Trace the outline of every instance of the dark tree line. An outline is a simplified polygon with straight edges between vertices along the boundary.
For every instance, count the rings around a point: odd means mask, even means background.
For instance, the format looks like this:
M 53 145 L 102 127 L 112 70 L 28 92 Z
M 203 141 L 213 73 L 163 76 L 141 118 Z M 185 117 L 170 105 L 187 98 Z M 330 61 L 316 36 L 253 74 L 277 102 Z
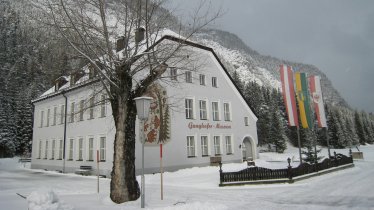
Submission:
M 66 44 L 56 39 L 56 35 L 51 28 L 45 27 L 29 18 L 28 14 L 20 10 L 15 1 L 2 0 L 0 3 L 0 102 L 0 157 L 18 155 L 26 155 L 30 152 L 32 137 L 33 109 L 31 101 L 52 86 L 55 78 L 71 70 L 73 65 L 71 63 L 78 59 L 74 59 L 74 55 L 70 53 L 68 48 L 65 48 Z

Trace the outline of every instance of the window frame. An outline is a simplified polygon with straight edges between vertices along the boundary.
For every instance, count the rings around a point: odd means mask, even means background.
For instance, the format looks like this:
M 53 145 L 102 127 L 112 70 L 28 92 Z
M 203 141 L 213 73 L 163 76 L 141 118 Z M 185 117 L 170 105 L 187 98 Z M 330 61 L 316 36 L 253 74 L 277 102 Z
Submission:
M 47 119 L 46 124 L 47 122 L 46 127 L 48 127 L 50 126 L 50 108 L 48 108 L 47 111 L 47 117 L 46 121 Z
M 63 149 L 64 145 L 63 144 L 63 140 L 61 139 L 59 139 L 59 149 L 58 153 L 59 151 L 58 158 L 60 160 L 62 160 L 63 156 Z
M 233 139 L 231 135 L 226 135 L 225 138 L 225 143 L 226 153 L 227 155 L 231 155 L 234 154 L 233 149 Z M 229 145 L 228 143 L 228 139 L 230 143 Z
M 244 124 L 245 126 L 249 126 L 249 117 L 245 116 L 247 117 L 244 117 Z
M 90 97 L 89 102 L 89 111 L 88 115 L 89 113 L 89 118 L 87 119 L 94 119 L 94 112 L 95 100 L 95 96 L 91 96 L 93 97 Z
M 82 137 L 78 137 L 77 146 L 78 146 L 77 153 L 77 161 L 83 161 L 83 157 L 84 153 L 83 155 L 84 142 L 84 138 Z
M 192 71 L 185 71 L 185 82 L 188 83 L 193 83 L 193 77 L 192 79 L 193 75 L 192 77 Z
M 206 86 L 206 76 L 203 74 L 199 74 L 199 77 L 200 85 L 205 86 Z
M 87 155 L 87 161 L 94 161 L 94 150 L 95 138 L 92 136 L 88 136 L 87 141 L 88 142 L 87 147 L 88 150 Z
M 64 124 L 65 122 L 65 105 L 63 105 L 65 104 L 61 105 L 60 110 L 60 124 Z
M 217 77 L 212 77 L 212 87 L 217 88 L 218 86 L 218 81 Z
M 207 104 L 208 104 L 207 100 L 199 100 L 199 112 L 200 120 L 208 120 L 208 111 Z M 205 103 L 205 109 L 203 109 L 204 107 L 202 107 L 202 102 L 206 102 Z
M 170 68 L 170 79 L 176 81 L 178 81 L 178 69 L 174 67 L 175 68 Z
M 70 161 L 73 161 L 74 159 L 74 138 L 69 138 L 69 145 L 68 152 L 69 150 L 68 159 L 66 160 Z
M 187 157 L 190 158 L 196 157 L 196 144 L 195 137 L 194 135 L 190 135 L 186 137 L 187 143 Z M 192 143 L 191 145 L 191 140 L 193 140 Z
M 42 140 L 39 140 L 38 151 L 38 158 L 36 159 L 41 159 L 42 155 Z
M 194 99 L 192 98 L 185 98 L 185 115 L 186 119 L 194 119 Z
M 210 156 L 210 148 L 209 139 L 208 135 L 201 135 L 200 137 L 201 149 L 202 157 Z M 203 144 L 203 138 L 205 138 L 204 140 L 206 140 L 206 145 L 204 142 Z
M 104 94 L 102 94 L 100 98 L 101 99 L 100 108 L 100 118 L 102 118 L 106 117 L 107 114 L 106 111 L 107 113 L 106 108 L 106 95 Z
M 220 121 L 220 112 L 219 105 L 219 101 L 212 101 L 212 120 L 215 121 Z M 214 104 L 218 105 L 215 108 Z
M 56 139 L 52 139 L 51 152 L 51 160 L 54 160 L 55 159 L 55 155 L 56 143 Z
M 57 121 L 57 108 L 59 107 L 55 106 L 54 105 L 53 111 L 53 115 L 52 126 L 55 126 Z
M 231 121 L 231 103 L 227 102 L 225 102 L 223 103 L 224 115 L 224 120 L 227 121 Z M 227 108 L 226 106 L 227 104 Z
M 213 142 L 214 152 L 215 156 L 221 156 L 222 154 L 221 138 L 222 137 L 218 135 L 214 135 L 216 136 L 213 136 Z M 218 144 L 217 145 L 216 140 L 218 140 Z
M 84 119 L 84 111 L 85 107 L 84 109 L 85 100 L 83 99 L 82 98 L 79 102 L 79 116 L 78 121 L 83 121 Z
M 99 139 L 99 158 L 100 160 L 98 161 L 102 162 L 105 162 L 106 160 L 106 136 L 100 136 Z M 104 144 L 103 145 L 102 140 L 104 140 Z
M 45 140 L 45 148 L 44 159 L 48 159 L 48 155 L 49 147 L 48 140 Z
M 75 116 L 75 101 L 72 101 L 70 104 L 70 108 L 69 112 L 70 110 L 69 117 L 70 115 L 69 123 L 74 123 L 75 119 L 74 120 Z

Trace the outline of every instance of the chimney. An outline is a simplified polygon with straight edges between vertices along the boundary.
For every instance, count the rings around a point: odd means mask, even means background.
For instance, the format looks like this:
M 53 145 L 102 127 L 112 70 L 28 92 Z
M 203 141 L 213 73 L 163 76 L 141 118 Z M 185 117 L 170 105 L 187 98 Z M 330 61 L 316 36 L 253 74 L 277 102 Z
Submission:
M 63 85 L 67 83 L 67 81 L 65 77 L 63 76 L 60 77 L 55 80 L 55 92 L 57 92 Z
M 126 41 L 124 36 L 122 36 L 117 40 L 116 45 L 116 51 L 118 52 L 125 48 L 126 46 Z
M 145 29 L 143 27 L 139 27 L 141 28 L 136 29 L 135 34 L 135 41 L 137 44 L 143 40 L 144 40 L 145 33 Z

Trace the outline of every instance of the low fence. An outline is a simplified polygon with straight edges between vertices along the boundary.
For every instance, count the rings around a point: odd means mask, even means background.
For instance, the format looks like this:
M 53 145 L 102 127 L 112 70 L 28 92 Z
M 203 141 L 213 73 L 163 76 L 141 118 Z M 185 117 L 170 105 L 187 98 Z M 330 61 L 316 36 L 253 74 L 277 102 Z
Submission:
M 300 164 L 298 167 L 294 168 L 290 165 L 290 158 L 288 158 L 288 162 L 289 166 L 284 169 L 271 169 L 259 167 L 251 167 L 235 172 L 222 172 L 222 163 L 220 163 L 220 186 L 224 186 L 224 183 L 232 183 L 236 182 L 240 183 L 242 182 L 261 181 L 265 180 L 269 181 L 274 180 L 285 180 L 289 181 L 296 177 L 301 176 L 312 173 L 319 172 L 335 167 L 351 164 L 354 162 L 352 156 L 347 157 L 347 156 L 334 152 L 334 156 L 323 160 L 322 162 L 314 164 L 304 163 Z

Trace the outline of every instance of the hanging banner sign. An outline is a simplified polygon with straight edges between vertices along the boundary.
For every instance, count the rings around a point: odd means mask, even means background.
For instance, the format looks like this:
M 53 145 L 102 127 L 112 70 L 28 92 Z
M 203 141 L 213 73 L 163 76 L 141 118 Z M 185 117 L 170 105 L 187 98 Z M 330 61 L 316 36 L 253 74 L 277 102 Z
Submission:
M 147 121 L 146 120 L 144 126 L 145 138 L 145 146 L 149 146 L 168 143 L 170 140 L 170 111 L 166 89 L 159 84 L 155 83 L 148 88 L 145 95 L 153 98 L 151 103 L 149 117 Z

